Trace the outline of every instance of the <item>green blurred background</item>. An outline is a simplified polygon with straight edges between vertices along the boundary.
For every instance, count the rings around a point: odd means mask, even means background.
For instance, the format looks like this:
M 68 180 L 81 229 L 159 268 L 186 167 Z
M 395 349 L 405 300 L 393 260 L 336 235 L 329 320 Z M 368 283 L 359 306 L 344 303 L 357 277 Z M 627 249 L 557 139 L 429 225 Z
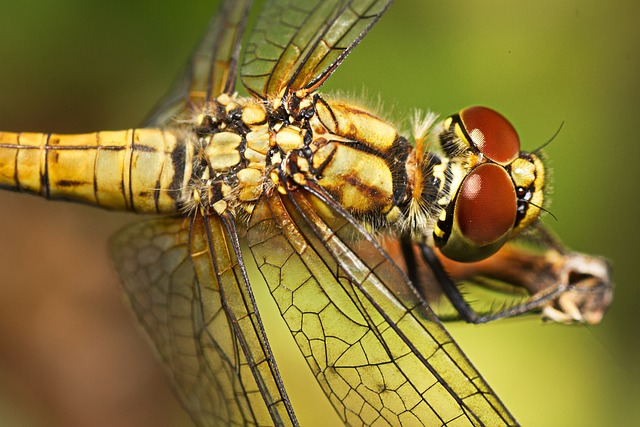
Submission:
M 450 325 L 450 329 L 465 351 L 523 426 L 577 426 L 640 425 L 640 291 L 638 287 L 638 149 L 637 124 L 640 111 L 640 3 L 631 1 L 398 1 L 322 89 L 364 93 L 375 105 L 378 95 L 405 130 L 414 107 L 447 115 L 473 103 L 491 106 L 506 115 L 518 129 L 525 148 L 533 149 L 549 138 L 563 121 L 562 132 L 547 149 L 553 169 L 552 211 L 559 221 L 546 221 L 575 250 L 608 257 L 614 263 L 615 300 L 602 325 L 596 327 L 543 325 L 535 318 L 509 320 L 486 326 Z M 188 425 L 152 362 L 153 358 L 136 333 L 109 268 L 105 247 L 108 236 L 133 217 L 79 206 L 49 203 L 14 194 L 1 194 L 0 205 L 0 425 Z M 210 0 L 101 1 L 93 0 L 25 0 L 0 2 L 0 130 L 75 132 L 125 128 L 137 125 L 184 64 L 216 5 Z M 327 425 L 324 409 L 308 391 L 314 384 L 300 374 L 288 375 L 303 425 Z M 289 343 L 276 342 L 282 353 L 291 358 Z

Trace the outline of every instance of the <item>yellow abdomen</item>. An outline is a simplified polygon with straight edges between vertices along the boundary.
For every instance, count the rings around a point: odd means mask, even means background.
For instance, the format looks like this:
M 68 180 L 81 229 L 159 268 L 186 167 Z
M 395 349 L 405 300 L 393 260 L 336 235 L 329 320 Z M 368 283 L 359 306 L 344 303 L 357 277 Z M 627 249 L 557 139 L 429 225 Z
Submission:
M 192 145 L 183 143 L 173 132 L 156 129 L 130 129 L 123 131 L 109 131 L 72 135 L 0 132 L 0 187 L 17 191 L 33 193 L 51 199 L 64 199 L 77 201 L 111 209 L 128 210 L 143 213 L 177 213 L 179 200 L 190 176 Z

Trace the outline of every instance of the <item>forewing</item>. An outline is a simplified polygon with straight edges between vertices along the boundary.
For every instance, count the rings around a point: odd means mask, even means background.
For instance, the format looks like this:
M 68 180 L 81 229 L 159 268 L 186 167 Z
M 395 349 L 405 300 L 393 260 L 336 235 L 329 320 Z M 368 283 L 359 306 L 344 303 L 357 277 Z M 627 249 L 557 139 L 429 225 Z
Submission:
M 250 249 L 284 318 L 321 386 L 344 421 L 350 425 L 368 424 L 393 425 L 516 425 L 514 420 L 429 309 L 413 291 L 406 278 L 367 233 L 330 199 L 324 199 L 330 206 L 299 188 L 287 197 L 276 194 L 260 201 L 253 212 L 248 231 Z
M 142 124 L 146 127 L 156 127 L 166 125 L 172 120 L 180 116 L 183 111 L 198 107 L 206 107 L 211 100 L 222 93 L 232 93 L 235 85 L 239 52 L 248 14 L 252 0 L 226 0 L 221 5 L 218 12 L 210 21 L 204 36 L 191 57 L 183 73 L 169 91 L 152 111 Z
M 321 85 L 376 22 L 391 4 L 391 0 L 311 0 L 302 2 L 293 0 L 271 0 L 265 2 L 258 20 L 247 45 L 241 71 L 243 84 L 255 96 L 265 99 L 273 99 L 301 89 L 313 91 Z
M 270 366 L 272 359 L 266 356 L 260 334 L 255 329 L 255 314 L 250 303 L 245 300 L 245 286 L 239 266 L 219 218 L 212 218 L 210 223 L 199 217 L 194 220 L 178 219 L 159 219 L 132 225 L 118 234 L 112 244 L 112 256 L 129 300 L 140 322 L 151 339 L 164 363 L 168 374 L 180 399 L 196 423 L 203 426 L 223 425 L 292 425 L 283 402 Z M 263 384 L 262 388 L 257 385 L 256 378 Z

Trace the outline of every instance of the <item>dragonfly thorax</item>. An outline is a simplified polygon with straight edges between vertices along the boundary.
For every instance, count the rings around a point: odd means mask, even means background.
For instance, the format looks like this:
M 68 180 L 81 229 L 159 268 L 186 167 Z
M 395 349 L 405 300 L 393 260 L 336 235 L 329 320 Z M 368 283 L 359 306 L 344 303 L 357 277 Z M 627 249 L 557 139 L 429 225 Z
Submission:
M 406 139 L 398 134 L 394 127 L 366 111 L 345 103 L 324 100 L 316 95 L 297 101 L 295 114 L 288 111 L 283 103 L 274 109 L 272 105 L 251 99 L 222 95 L 196 128 L 193 174 L 190 184 L 189 199 L 183 204 L 191 209 L 198 206 L 210 207 L 222 200 L 231 208 L 250 212 L 257 199 L 266 192 L 291 190 L 308 179 L 314 179 L 344 207 L 358 218 L 380 225 L 400 216 L 399 206 L 404 199 L 407 185 L 406 161 L 410 147 Z

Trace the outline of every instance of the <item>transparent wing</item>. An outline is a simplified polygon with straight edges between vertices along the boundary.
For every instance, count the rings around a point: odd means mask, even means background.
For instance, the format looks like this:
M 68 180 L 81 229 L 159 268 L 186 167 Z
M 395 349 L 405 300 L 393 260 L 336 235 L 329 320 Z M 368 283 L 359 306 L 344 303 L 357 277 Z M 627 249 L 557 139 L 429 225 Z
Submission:
M 264 99 L 272 99 L 300 89 L 315 90 L 321 85 L 376 22 L 391 4 L 391 0 L 312 0 L 303 2 L 292 0 L 271 0 L 265 2 L 258 20 L 247 45 L 241 71 L 243 84 L 254 95 Z
M 197 106 L 206 106 L 209 101 L 222 93 L 232 93 L 235 85 L 239 52 L 248 14 L 251 4 L 251 0 L 227 0 L 222 3 L 218 12 L 211 20 L 206 31 L 205 35 L 192 55 L 182 75 L 144 121 L 142 126 L 149 127 L 160 127 L 167 124 L 184 110 Z
M 184 219 L 158 219 L 130 226 L 118 234 L 112 243 L 112 256 L 128 297 L 140 322 L 153 342 L 183 404 L 197 424 L 202 426 L 225 425 L 296 425 L 295 419 L 285 404 L 278 375 L 272 368 L 273 359 L 263 340 L 263 333 L 256 325 L 257 318 L 250 300 L 242 268 L 235 256 L 232 243 L 219 217 L 207 219 L 199 217 L 192 221 Z
M 344 421 L 350 425 L 370 424 L 383 425 L 516 425 L 515 421 L 470 363 L 425 303 L 413 291 L 407 279 L 375 242 L 343 209 L 324 194 L 321 188 L 314 188 L 324 201 L 301 189 L 284 196 L 277 194 L 261 200 L 253 212 L 248 231 L 250 249 L 290 330 L 324 391 Z

